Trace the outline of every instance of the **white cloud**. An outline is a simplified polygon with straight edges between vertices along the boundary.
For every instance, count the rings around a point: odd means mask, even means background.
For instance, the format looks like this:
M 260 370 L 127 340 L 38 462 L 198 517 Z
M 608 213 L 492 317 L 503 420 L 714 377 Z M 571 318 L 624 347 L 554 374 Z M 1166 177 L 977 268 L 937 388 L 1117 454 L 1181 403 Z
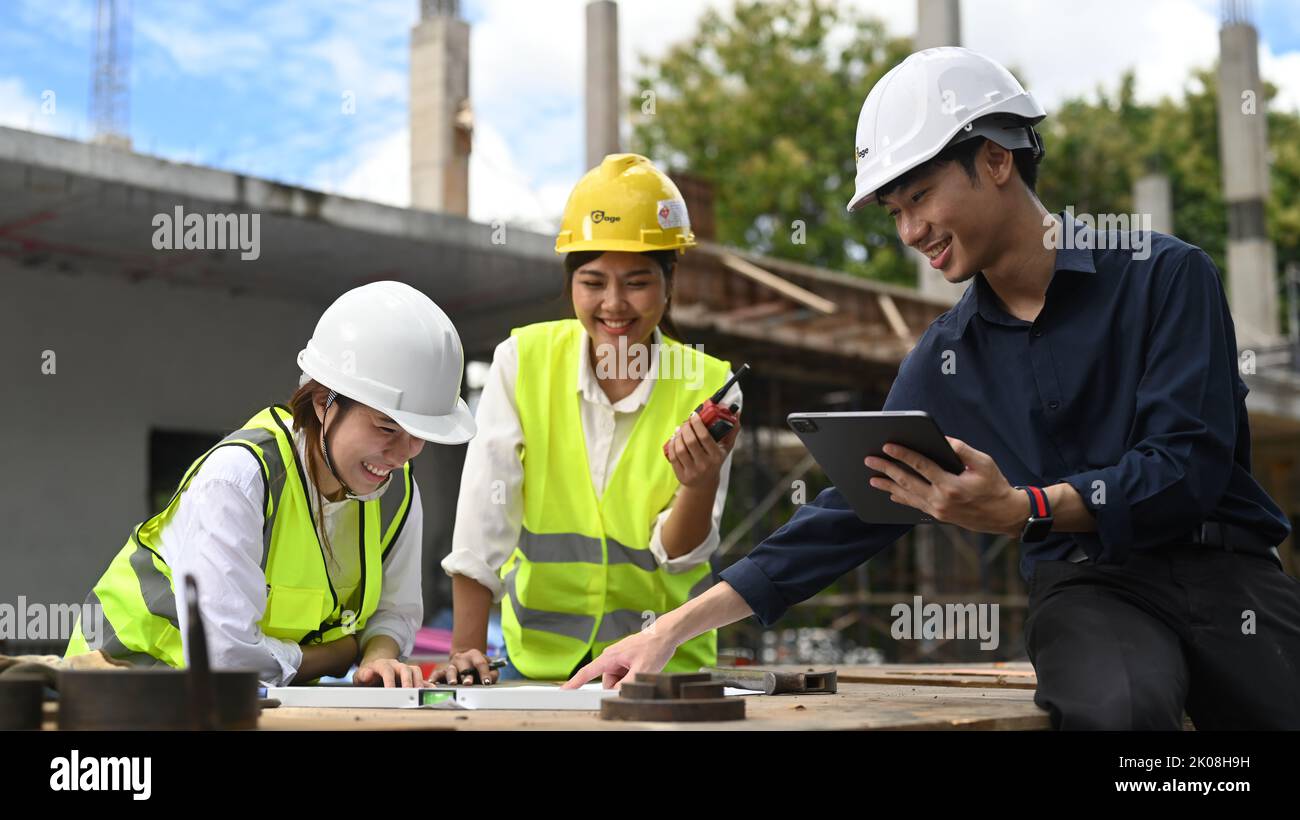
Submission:
M 482 125 L 476 131 L 470 166 L 470 218 L 483 223 L 502 222 L 544 232 L 553 231 L 568 192 L 567 185 L 560 186 L 535 181 L 518 166 L 500 134 L 491 125 Z M 386 136 L 363 145 L 356 153 L 356 162 L 335 162 L 319 167 L 313 175 L 313 186 L 338 194 L 403 207 L 410 205 L 409 130 L 404 127 Z
M 191 27 L 179 24 L 177 20 L 137 14 L 133 20 L 134 36 L 143 38 L 164 52 L 181 72 L 194 75 L 228 75 L 235 73 L 256 71 L 271 61 L 276 43 L 260 32 L 240 27 L 222 28 L 205 27 L 198 21 Z
M 1300 51 L 1294 51 L 1278 56 L 1266 47 L 1261 47 L 1260 68 L 1263 77 L 1279 87 L 1278 95 L 1269 103 L 1270 109 L 1300 114 Z
M 0 79 L 0 124 L 9 127 L 39 130 L 36 126 L 41 116 L 39 101 L 28 96 L 21 81 L 16 78 Z
M 322 104 L 337 109 L 343 90 L 355 92 L 357 115 L 308 127 L 281 129 L 235 145 L 195 147 L 185 156 L 275 178 L 285 173 L 276 157 L 334 154 L 306 175 L 305 184 L 399 206 L 409 203 L 409 150 L 406 118 L 410 29 L 419 16 L 417 0 L 381 0 L 328 4 L 308 11 L 295 0 L 271 0 L 241 9 L 221 4 L 171 4 L 165 14 L 134 14 L 139 70 L 166 76 L 176 71 L 218 79 L 239 90 L 270 71 L 288 122 Z M 471 215 L 485 221 L 500 219 L 545 230 L 554 229 L 568 191 L 584 171 L 585 0 L 465 0 L 463 12 L 471 21 L 471 92 L 477 129 L 471 163 Z M 1179 96 L 1193 68 L 1213 65 L 1218 49 L 1218 0 L 1099 0 L 1086 4 L 1049 4 L 1036 0 L 963 0 L 963 43 L 1018 69 L 1050 112 L 1068 97 L 1093 94 L 1099 85 L 1113 91 L 1123 70 L 1135 69 L 1140 99 Z M 644 55 L 656 60 L 695 32 L 706 8 L 729 8 L 731 0 L 624 0 L 619 6 L 620 81 L 629 94 Z M 41 113 L 41 90 L 13 78 L 0 80 L 0 123 L 51 133 L 87 135 L 85 115 L 59 105 L 55 115 Z M 26 22 L 41 21 L 52 36 L 88 43 L 93 16 L 88 6 L 21 0 L 19 14 Z M 1263 75 L 1281 88 L 1274 109 L 1300 110 L 1300 50 L 1278 55 L 1261 42 L 1260 62 Z M 844 0 L 858 11 L 880 18 L 892 34 L 909 37 L 916 29 L 915 0 Z
M 22 0 L 14 8 L 19 17 L 27 24 L 38 28 L 49 37 L 80 45 L 89 43 L 94 22 L 95 4 L 91 2 L 77 2 L 51 3 L 46 0 Z
M 83 112 L 70 110 L 54 89 L 33 89 L 29 91 L 21 79 L 14 77 L 0 78 L 0 126 L 15 128 L 55 135 L 77 135 L 88 138 L 87 122 Z
M 1098 86 L 1114 94 L 1123 71 L 1134 70 L 1138 100 L 1153 102 L 1165 97 L 1180 98 L 1194 69 L 1211 68 L 1218 59 L 1220 25 L 1216 0 L 1155 0 L 1141 3 L 1128 0 L 1098 0 L 1085 4 L 1045 4 L 1038 0 L 979 0 L 979 14 L 971 13 L 976 0 L 967 0 L 962 6 L 963 44 L 1020 71 L 1034 94 L 1050 112 L 1066 99 L 1081 96 L 1094 99 Z M 1294 105 L 1300 96 L 1300 51 L 1276 57 L 1261 39 L 1260 62 L 1264 77 L 1280 86 L 1282 103 Z M 915 14 L 909 29 L 899 31 L 907 35 L 915 30 Z
M 482 221 L 502 220 L 553 230 L 569 189 L 585 171 L 583 113 L 586 0 L 522 3 L 517 0 L 483 0 L 467 10 L 471 21 L 471 89 L 476 125 L 470 184 L 471 216 Z M 964 0 L 962 22 L 963 43 L 1020 71 L 1049 113 L 1067 98 L 1093 95 L 1098 85 L 1113 93 L 1124 70 L 1135 70 L 1140 100 L 1180 96 L 1193 68 L 1212 66 L 1217 57 L 1219 25 L 1216 0 L 1101 0 L 1087 4 L 1047 4 L 1037 0 Z M 621 85 L 629 94 L 643 54 L 658 59 L 673 45 L 693 34 L 705 9 L 719 4 L 718 0 L 660 0 L 656 2 L 622 2 L 619 7 Z M 409 202 L 408 133 L 404 129 L 363 143 L 348 163 L 353 169 L 338 186 L 339 191 L 395 204 Z M 1273 106 L 1292 110 L 1300 105 L 1300 51 L 1278 56 L 1261 44 L 1261 71 L 1282 89 Z M 882 19 L 892 35 L 910 36 L 916 29 L 916 3 L 908 0 L 858 0 L 854 8 Z M 361 72 L 360 56 L 339 50 L 331 61 L 338 77 Z M 404 72 L 407 56 L 404 51 L 392 72 Z M 399 80 L 391 76 L 381 81 L 394 90 Z
M 471 197 L 470 216 L 477 221 L 486 222 L 501 221 L 544 232 L 555 231 L 571 182 L 542 181 L 518 165 L 503 136 L 491 124 L 480 124 L 476 127 L 474 150 L 471 155 L 470 170 Z
M 409 130 L 403 128 L 385 137 L 365 144 L 355 153 L 359 160 L 354 163 L 332 163 L 317 170 L 317 187 L 346 196 L 374 201 L 399 207 L 409 207 Z
M 476 116 L 476 139 L 471 168 L 471 210 L 475 213 L 514 214 L 516 218 L 549 230 L 555 228 L 569 189 L 585 171 L 584 123 L 586 0 L 557 0 L 545 3 L 520 3 L 515 0 L 485 0 L 472 9 L 470 89 Z M 714 0 L 661 0 L 657 2 L 624 2 L 619 5 L 620 81 L 628 94 L 642 54 L 657 56 L 694 32 L 701 14 Z
M 365 105 L 375 110 L 382 104 L 406 106 L 406 36 L 416 17 L 416 4 L 407 0 L 370 0 L 364 3 L 335 3 L 312 9 L 291 1 L 258 4 L 238 11 L 238 19 L 218 4 L 175 4 L 166 15 L 134 15 L 135 37 L 149 48 L 138 49 L 142 72 L 165 79 L 176 72 L 217 80 L 238 91 L 253 88 L 264 94 L 267 77 L 276 79 L 275 94 L 281 102 L 298 110 L 337 100 L 344 89 L 355 92 L 359 110 Z
M 980 14 L 969 13 L 971 2 L 966 2 L 962 19 L 963 45 L 987 55 L 1016 70 L 1049 113 L 1067 97 L 1092 96 L 1099 85 L 1113 93 L 1124 70 L 1136 70 L 1138 94 L 1143 100 L 1178 94 L 1190 68 L 1212 58 L 1218 46 L 1215 19 L 1191 3 L 1172 0 L 1136 3 L 1118 3 L 1113 0 L 1083 4 L 1045 4 L 1031 0 L 999 0 L 980 5 Z
M 330 68 L 332 85 L 341 90 L 351 90 L 360 98 L 378 101 L 405 101 L 407 94 L 406 60 L 395 61 L 390 65 L 378 64 L 367 55 L 363 46 L 355 36 L 339 33 L 335 33 L 316 41 L 306 48 L 306 53 L 322 61 Z

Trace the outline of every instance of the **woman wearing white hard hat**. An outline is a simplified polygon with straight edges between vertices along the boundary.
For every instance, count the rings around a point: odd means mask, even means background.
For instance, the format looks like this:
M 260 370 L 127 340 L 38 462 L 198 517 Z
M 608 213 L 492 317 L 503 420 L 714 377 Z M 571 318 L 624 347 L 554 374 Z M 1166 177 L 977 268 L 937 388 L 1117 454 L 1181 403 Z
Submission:
M 325 675 L 342 676 L 359 660 L 355 684 L 416 687 L 423 681 L 418 667 L 400 661 L 409 653 L 422 618 L 420 571 L 422 509 L 409 464 L 427 442 L 458 445 L 474 437 L 475 423 L 459 393 L 463 359 L 459 336 L 448 318 L 425 294 L 398 282 L 375 282 L 347 292 L 325 311 L 297 362 L 304 373 L 288 404 L 264 408 L 193 463 L 165 509 L 137 526 L 86 600 L 102 608 L 102 629 L 74 631 L 67 655 L 97 650 L 138 665 L 184 667 L 186 607 L 177 604 L 180 577 L 196 577 L 213 669 L 253 669 L 270 685 L 308 682 Z
M 681 194 L 671 180 L 640 155 L 610 155 L 576 185 L 566 206 L 555 249 L 563 255 L 575 318 L 518 328 L 497 348 L 476 413 L 481 432 L 467 451 L 452 549 L 442 566 L 453 578 L 455 615 L 452 658 L 436 678 L 452 682 L 496 681 L 485 656 L 488 616 L 493 600 L 500 601 L 508 663 L 503 678 L 564 679 L 613 642 L 652 625 L 655 617 L 699 595 L 714 583 L 708 560 L 716 549 L 737 427 L 716 442 L 693 410 L 729 379 L 729 364 L 678 342 L 668 318 L 676 256 L 695 243 Z M 693 671 L 716 662 L 716 632 L 709 631 L 680 647 L 669 663 L 669 671 Z M 723 403 L 739 405 L 739 392 L 733 389 Z

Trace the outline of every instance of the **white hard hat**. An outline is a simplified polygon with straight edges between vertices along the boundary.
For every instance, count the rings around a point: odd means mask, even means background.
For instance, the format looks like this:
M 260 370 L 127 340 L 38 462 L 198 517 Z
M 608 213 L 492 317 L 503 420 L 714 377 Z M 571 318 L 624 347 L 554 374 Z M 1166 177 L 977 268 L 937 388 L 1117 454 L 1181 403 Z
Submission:
M 323 313 L 307 346 L 298 355 L 297 361 L 305 375 L 347 397 L 388 415 L 413 437 L 444 444 L 462 444 L 476 435 L 475 421 L 460 393 L 464 354 L 457 331 L 448 317 L 429 297 L 409 285 L 391 280 L 367 284 L 344 293 Z
M 847 208 L 850 212 L 874 200 L 876 190 L 937 155 L 949 144 L 982 135 L 1009 149 L 1032 147 L 1041 154 L 1042 147 L 1031 127 L 1045 117 L 1044 109 L 1007 69 L 989 58 L 962 47 L 938 47 L 913 53 L 881 78 L 867 96 L 860 113 L 855 141 L 856 171 L 855 193 Z

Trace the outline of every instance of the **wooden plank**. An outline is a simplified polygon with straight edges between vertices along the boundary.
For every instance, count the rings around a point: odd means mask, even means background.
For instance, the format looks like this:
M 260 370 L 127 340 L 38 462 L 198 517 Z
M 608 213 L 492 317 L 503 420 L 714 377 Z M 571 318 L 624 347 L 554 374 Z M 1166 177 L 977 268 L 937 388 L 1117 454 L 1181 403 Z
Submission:
M 892 297 L 888 294 L 882 293 L 877 295 L 877 301 L 891 328 L 899 339 L 909 344 L 913 343 L 914 337 Z
M 994 669 L 980 669 L 958 668 L 956 669 L 946 669 L 935 672 L 923 670 L 898 670 L 896 674 L 911 675 L 932 675 L 936 674 L 945 675 L 1001 677 L 1022 677 L 1031 679 L 1037 677 L 1032 669 L 1027 670 L 1011 669 L 1000 670 Z
M 744 731 L 789 730 L 992 729 L 1049 729 L 1048 714 L 1032 703 L 1033 693 L 1027 690 L 997 689 L 978 690 L 926 685 L 841 684 L 840 692 L 833 695 L 746 696 L 746 720 L 698 723 L 618 722 L 601 720 L 597 713 L 549 712 L 455 712 L 431 710 L 327 710 L 276 709 L 264 711 L 259 728 L 271 730 L 313 729 L 352 730 L 396 729 L 403 730 L 568 730 L 597 731 L 646 729 Z
M 769 328 L 794 322 L 804 322 L 820 315 L 815 310 L 800 308 L 769 316 L 754 322 L 761 327 Z M 799 326 L 798 332 L 802 333 L 805 326 Z
M 749 279 L 773 290 L 790 300 L 823 314 L 836 313 L 837 307 L 834 302 L 805 289 L 740 257 L 727 253 L 720 255 L 720 261 L 729 269 Z
M 1002 663 L 990 664 L 926 664 L 841 667 L 838 671 L 840 680 L 849 682 L 891 684 L 906 682 L 914 682 L 937 686 L 980 688 L 1036 689 L 1036 675 L 1030 663 Z
M 829 324 L 831 320 L 827 319 L 814 325 L 809 325 L 810 335 L 814 334 L 819 336 L 833 333 L 835 342 L 843 344 L 853 342 L 874 342 L 882 340 L 886 340 L 893 343 L 898 341 L 892 331 L 881 324 L 872 322 L 860 318 L 854 317 L 841 325 L 823 328 L 823 322 Z
M 861 670 L 875 670 L 914 671 L 940 673 L 952 672 L 965 674 L 969 671 L 991 672 L 1034 672 L 1033 664 L 1027 661 L 997 661 L 984 663 L 939 662 L 929 663 L 857 665 L 846 665 L 835 668 L 848 671 Z M 779 666 L 772 668 L 785 669 L 802 669 L 806 667 L 792 666 Z
M 746 305 L 732 310 L 715 314 L 715 318 L 721 322 L 741 322 L 773 315 L 788 311 L 793 309 L 788 302 L 780 300 L 774 300 Z M 684 305 L 675 306 L 674 311 L 681 310 Z
M 851 315 L 843 311 L 833 316 L 822 316 L 803 325 L 801 329 L 807 337 L 815 338 L 820 342 L 841 345 L 864 336 L 880 335 L 884 328 L 868 326 L 861 317 Z
M 983 688 L 1003 688 L 1036 690 L 1036 679 L 1029 679 L 1000 676 L 992 678 L 986 677 L 929 675 L 898 673 L 860 673 L 849 676 L 846 680 L 863 683 L 893 684 L 906 681 L 920 683 L 931 686 Z

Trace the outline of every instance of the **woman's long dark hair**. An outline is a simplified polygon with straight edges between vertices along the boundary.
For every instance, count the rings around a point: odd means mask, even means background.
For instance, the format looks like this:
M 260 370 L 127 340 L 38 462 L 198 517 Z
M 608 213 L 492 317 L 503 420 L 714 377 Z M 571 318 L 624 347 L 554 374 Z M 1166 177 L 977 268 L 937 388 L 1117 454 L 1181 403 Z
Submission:
M 305 436 L 304 450 L 306 455 L 308 472 L 307 480 L 314 485 L 317 472 L 329 472 L 320 449 L 321 423 L 315 412 L 314 398 L 329 393 L 329 388 L 314 380 L 309 380 L 295 390 L 288 403 L 293 419 L 294 430 L 303 432 Z M 323 505 L 324 496 L 317 487 L 317 493 L 323 501 L 315 511 L 317 528 L 322 544 L 333 560 L 333 553 L 324 522 Z M 351 408 L 351 400 L 339 394 L 334 402 L 339 407 L 336 422 Z M 310 504 L 310 490 L 303 488 Z

